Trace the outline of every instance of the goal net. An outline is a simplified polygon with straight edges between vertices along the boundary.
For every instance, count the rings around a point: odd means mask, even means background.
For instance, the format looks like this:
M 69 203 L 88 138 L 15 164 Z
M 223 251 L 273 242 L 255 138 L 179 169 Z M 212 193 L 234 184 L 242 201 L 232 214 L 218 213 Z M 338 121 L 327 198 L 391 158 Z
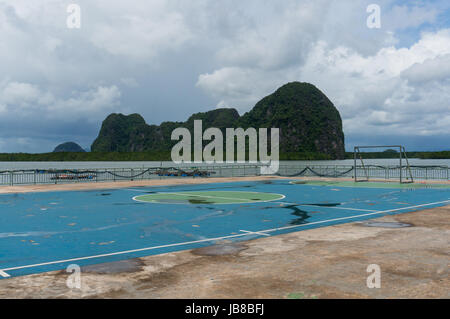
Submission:
M 400 145 L 390 145 L 386 146 L 354 146 L 354 178 L 355 182 L 362 182 L 372 180 L 383 180 L 398 181 L 401 183 L 413 183 L 414 181 L 405 148 Z M 388 158 L 393 160 L 392 165 L 379 165 L 380 163 L 376 160 Z

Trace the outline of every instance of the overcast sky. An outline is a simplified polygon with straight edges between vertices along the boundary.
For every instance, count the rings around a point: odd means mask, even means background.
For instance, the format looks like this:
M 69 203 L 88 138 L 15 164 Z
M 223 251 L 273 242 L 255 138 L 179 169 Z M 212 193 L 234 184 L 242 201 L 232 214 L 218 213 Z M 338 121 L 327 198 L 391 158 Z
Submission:
M 343 119 L 347 150 L 355 144 L 405 144 L 409 150 L 429 150 L 450 149 L 450 1 L 333 0 L 148 0 L 70 0 L 0 0 L 0 152 L 48 152 L 61 142 L 75 141 L 85 148 L 89 147 L 97 135 L 103 119 L 111 112 L 140 113 L 149 124 L 159 124 L 164 121 L 185 121 L 190 114 L 220 107 L 235 107 L 242 114 L 252 108 L 256 102 L 285 83 L 293 81 L 311 82 L 327 95 L 339 110 Z M 381 7 L 381 28 L 368 29 L 366 8 L 373 2 Z M 67 8 L 73 2 L 81 7 L 81 29 L 67 27 Z

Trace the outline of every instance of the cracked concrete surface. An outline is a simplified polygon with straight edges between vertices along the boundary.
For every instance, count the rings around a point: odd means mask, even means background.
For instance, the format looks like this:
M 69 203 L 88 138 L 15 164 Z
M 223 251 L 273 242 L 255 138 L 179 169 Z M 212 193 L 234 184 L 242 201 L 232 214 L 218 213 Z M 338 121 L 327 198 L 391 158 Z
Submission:
M 294 295 L 303 298 L 450 298 L 449 264 L 450 258 L 450 206 L 447 206 L 375 219 L 376 221 L 409 223 L 414 227 L 396 229 L 376 227 L 364 227 L 363 222 L 359 222 L 308 230 L 233 244 L 224 240 L 218 246 L 178 252 L 86 267 L 82 268 L 81 289 L 69 289 L 66 284 L 69 274 L 64 271 L 58 271 L 0 280 L 0 298 L 184 298 L 189 299 L 212 298 L 287 298 Z M 366 287 L 367 267 L 371 264 L 378 264 L 381 268 L 381 289 L 370 289 Z
M 450 226 L 449 222 L 450 206 L 393 216 L 383 217 L 377 221 L 395 221 L 414 224 L 411 228 L 393 229 L 361 226 L 360 222 L 309 230 L 233 244 L 229 242 L 222 242 L 219 246 L 134 259 L 127 261 L 86 267 L 82 272 L 81 290 L 67 288 L 66 283 L 69 274 L 64 271 L 59 271 L 0 280 L 0 298 L 230 298 L 286 298 L 290 295 L 296 294 L 306 298 L 450 298 L 449 266 L 450 256 Z M 381 268 L 381 289 L 369 289 L 366 285 L 368 264 L 378 264 Z

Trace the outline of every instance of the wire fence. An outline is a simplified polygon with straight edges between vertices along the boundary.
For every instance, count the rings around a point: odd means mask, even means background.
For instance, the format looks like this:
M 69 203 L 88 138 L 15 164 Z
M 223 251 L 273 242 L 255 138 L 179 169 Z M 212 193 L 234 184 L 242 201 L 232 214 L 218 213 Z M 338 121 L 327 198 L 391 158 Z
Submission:
M 183 178 L 234 177 L 242 177 L 261 176 L 261 165 L 239 164 L 214 166 L 216 165 L 193 167 L 112 168 L 84 170 L 58 170 L 54 169 L 42 170 L 14 170 L 0 171 L 0 186 L 43 184 L 84 183 L 126 181 Z M 408 167 L 390 166 L 380 166 L 374 165 L 357 167 L 346 165 L 319 165 L 305 166 L 281 164 L 277 175 L 287 177 L 323 177 L 336 178 L 341 177 L 354 178 L 356 172 L 357 178 L 370 178 L 390 180 L 400 180 L 400 171 L 405 179 L 409 177 L 409 172 L 415 180 L 449 180 L 449 166 L 412 166 Z

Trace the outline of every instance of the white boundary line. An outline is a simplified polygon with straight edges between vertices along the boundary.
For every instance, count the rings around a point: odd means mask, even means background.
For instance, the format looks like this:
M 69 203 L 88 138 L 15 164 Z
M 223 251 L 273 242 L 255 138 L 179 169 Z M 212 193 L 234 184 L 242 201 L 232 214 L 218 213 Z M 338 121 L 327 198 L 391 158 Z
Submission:
M 69 259 L 22 266 L 1 269 L 0 272 L 3 273 L 7 271 L 22 269 L 69 262 L 92 259 L 111 256 L 120 255 L 131 253 L 171 247 L 180 246 L 198 243 L 222 240 L 222 239 L 242 237 L 251 234 L 273 232 L 282 230 L 291 229 L 330 222 L 368 216 L 404 210 L 441 204 L 450 202 L 450 199 L 443 201 L 437 202 L 406 207 L 370 213 L 345 217 L 332 219 L 304 224 L 277 228 L 242 234 L 233 235 L 206 239 L 195 241 L 171 244 L 151 247 L 125 251 L 105 254 L 83 257 Z
M 329 222 L 334 221 L 345 220 L 354 218 L 374 215 L 379 214 L 386 214 L 386 213 L 416 208 L 421 207 L 436 205 L 444 203 L 449 203 L 450 199 L 445 201 L 444 201 L 418 205 L 407 207 L 382 211 L 375 212 L 364 214 L 344 217 L 332 219 L 321 221 L 313 222 L 305 224 L 299 225 L 289 226 L 272 229 L 260 231 L 261 232 L 273 232 L 281 230 L 290 229 L 307 226 L 309 225 L 320 224 Z
M 1 270 L 0 271 L 0 276 L 5 277 L 3 278 L 7 278 L 11 276 L 5 272 Z
M 337 207 L 328 206 L 314 205 L 309 205 L 305 204 L 307 205 L 300 205 L 298 206 L 314 207 L 327 208 L 341 210 L 345 210 L 360 211 L 373 212 L 377 212 L 376 210 L 362 209 L 355 208 Z
M 264 232 L 255 232 L 243 230 L 240 230 L 240 232 L 248 233 L 250 236 L 250 234 L 254 234 L 259 235 L 266 236 L 270 237 L 271 235 L 263 233 Z
M 214 238 L 211 238 L 195 241 L 178 243 L 158 246 L 144 248 L 111 253 L 91 256 L 75 258 L 42 263 L 30 265 L 16 267 L 6 268 L 1 271 L 8 271 L 29 268 L 48 265 L 55 264 L 70 262 L 84 260 L 92 259 L 111 256 L 119 255 L 137 252 L 152 250 L 163 248 L 186 245 L 205 242 L 214 241 L 218 241 L 224 239 L 239 237 L 247 236 L 249 234 L 240 234 L 236 235 L 233 235 Z

